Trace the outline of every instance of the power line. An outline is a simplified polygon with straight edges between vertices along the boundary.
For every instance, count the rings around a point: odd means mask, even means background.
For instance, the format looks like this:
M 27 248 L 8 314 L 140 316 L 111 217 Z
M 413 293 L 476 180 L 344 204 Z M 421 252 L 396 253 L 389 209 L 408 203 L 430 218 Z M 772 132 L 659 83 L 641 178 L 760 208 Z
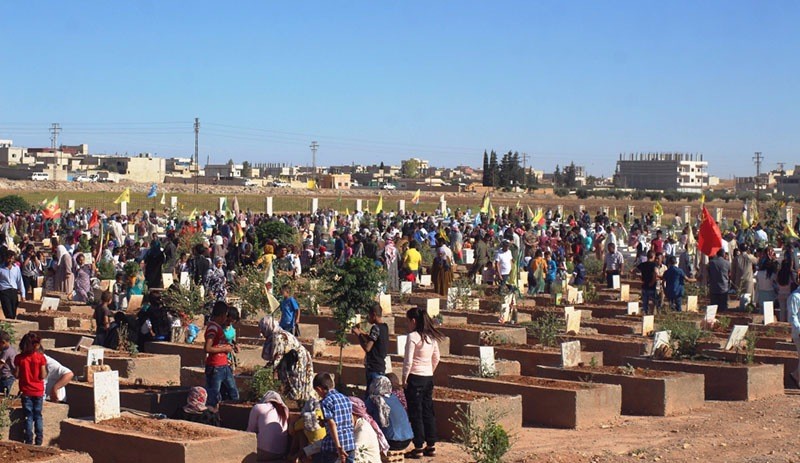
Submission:
M 315 188 L 316 186 L 317 178 L 316 157 L 317 151 L 319 147 L 319 145 L 317 141 L 312 141 L 310 148 L 312 152 L 312 167 L 313 177 L 315 184 Z
M 760 176 L 761 170 L 761 164 L 764 159 L 761 152 L 755 152 L 753 159 L 756 166 L 756 177 L 755 181 L 756 193 L 756 201 L 758 205 L 760 202 L 761 180 Z
M 199 189 L 199 131 L 200 127 L 199 118 L 196 117 L 194 120 L 194 144 L 195 172 L 195 194 L 197 194 Z

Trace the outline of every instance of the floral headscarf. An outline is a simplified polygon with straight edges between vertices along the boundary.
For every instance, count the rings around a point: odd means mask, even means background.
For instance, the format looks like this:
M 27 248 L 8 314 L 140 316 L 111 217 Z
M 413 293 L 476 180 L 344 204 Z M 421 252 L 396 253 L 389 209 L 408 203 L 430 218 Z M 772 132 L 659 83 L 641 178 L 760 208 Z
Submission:
M 391 395 L 392 391 L 391 381 L 386 376 L 379 376 L 371 382 L 368 392 L 368 399 L 376 405 L 379 413 L 377 419 L 381 427 L 385 428 L 389 426 L 389 416 L 391 410 L 385 399 Z
M 388 442 L 379 426 L 367 411 L 366 406 L 362 399 L 355 397 L 349 397 L 352 404 L 352 410 L 354 415 L 367 421 L 375 431 L 377 436 L 381 453 L 384 454 L 388 453 L 389 447 Z
M 187 404 L 183 408 L 184 412 L 198 414 L 202 413 L 206 410 L 207 392 L 203 387 L 195 386 L 190 389 L 187 400 Z

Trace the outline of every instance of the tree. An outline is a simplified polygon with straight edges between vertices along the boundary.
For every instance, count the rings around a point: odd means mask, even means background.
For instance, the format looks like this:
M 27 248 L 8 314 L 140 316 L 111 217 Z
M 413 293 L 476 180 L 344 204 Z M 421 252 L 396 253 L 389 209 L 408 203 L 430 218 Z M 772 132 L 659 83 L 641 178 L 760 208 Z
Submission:
M 558 164 L 553 174 L 553 186 L 556 187 L 561 187 L 563 183 L 563 178 L 560 167 Z
M 264 244 L 273 239 L 278 245 L 300 245 L 300 236 L 295 228 L 282 222 L 276 221 L 270 221 L 268 222 L 263 222 L 257 226 L 255 231 L 258 242 Z
M 251 178 L 253 175 L 253 171 L 251 163 L 248 161 L 244 161 L 242 164 L 242 176 L 246 178 Z
M 415 178 L 419 176 L 419 161 L 413 158 L 402 162 L 402 166 L 401 171 L 403 178 Z
M 18 211 L 19 212 L 25 212 L 30 211 L 31 205 L 25 200 L 21 197 L 17 195 L 11 195 L 0 198 L 0 210 L 4 215 L 8 215 Z
M 483 162 L 482 185 L 484 186 L 491 186 L 491 174 L 488 154 L 486 149 L 483 154 Z
M 498 186 L 498 173 L 499 169 L 496 152 L 493 149 L 490 154 L 489 170 L 490 172 L 490 186 L 494 187 Z
M 385 168 L 384 162 L 382 160 L 381 163 L 379 167 L 380 172 L 383 173 Z
M 563 180 L 564 186 L 568 188 L 575 188 L 577 184 L 576 177 L 576 168 L 573 161 L 569 166 L 565 167 L 564 171 Z

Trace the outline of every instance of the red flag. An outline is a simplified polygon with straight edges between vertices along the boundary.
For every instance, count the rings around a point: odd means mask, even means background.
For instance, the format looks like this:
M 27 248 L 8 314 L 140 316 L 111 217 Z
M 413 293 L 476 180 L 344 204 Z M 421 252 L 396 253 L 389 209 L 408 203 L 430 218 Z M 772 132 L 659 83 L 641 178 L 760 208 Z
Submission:
M 89 222 L 88 227 L 90 230 L 99 224 L 99 215 L 97 209 L 94 209 Z
M 722 238 L 720 230 L 714 219 L 704 205 L 702 208 L 702 222 L 699 229 L 698 239 L 697 241 L 699 250 L 704 254 L 710 257 L 715 256 L 718 251 L 722 248 Z

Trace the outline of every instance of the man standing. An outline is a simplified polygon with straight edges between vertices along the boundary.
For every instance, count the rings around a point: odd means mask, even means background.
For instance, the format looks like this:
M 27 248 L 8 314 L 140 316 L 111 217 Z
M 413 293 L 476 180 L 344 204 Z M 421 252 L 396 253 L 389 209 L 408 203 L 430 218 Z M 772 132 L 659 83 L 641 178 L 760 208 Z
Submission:
M 17 307 L 20 300 L 24 300 L 26 295 L 25 288 L 20 269 L 16 264 L 16 255 L 14 251 L 6 249 L 3 258 L 3 265 L 0 269 L 0 302 L 5 318 L 10 319 L 16 319 Z
M 511 274 L 513 262 L 513 255 L 510 249 L 510 242 L 505 239 L 502 242 L 501 247 L 497 252 L 494 259 L 494 267 L 497 278 L 502 284 L 509 285 L 509 275 Z
M 624 260 L 622 254 L 616 250 L 616 245 L 611 241 L 607 246 L 608 252 L 605 257 L 603 267 L 603 272 L 606 276 L 607 288 L 613 288 L 613 275 L 620 275 L 624 268 Z
M 635 269 L 641 274 L 642 288 L 642 309 L 645 315 L 650 314 L 650 302 L 652 302 L 655 310 L 657 305 L 656 294 L 656 287 L 658 278 L 656 271 L 658 265 L 655 259 L 655 254 L 653 250 L 647 252 L 647 260 L 639 264 Z
M 710 301 L 712 305 L 717 305 L 719 311 L 726 311 L 728 308 L 728 294 L 730 287 L 730 282 L 729 278 L 730 272 L 730 263 L 724 259 L 725 250 L 720 249 L 714 258 L 709 261 L 707 268 L 709 281 L 709 285 Z
M 685 281 L 695 282 L 696 280 L 687 276 L 683 270 L 677 266 L 677 259 L 673 256 L 668 257 L 668 265 L 669 267 L 662 277 L 665 284 L 665 296 L 670 305 L 671 309 L 679 312 L 682 311 L 682 298 L 684 294 L 684 285 Z

